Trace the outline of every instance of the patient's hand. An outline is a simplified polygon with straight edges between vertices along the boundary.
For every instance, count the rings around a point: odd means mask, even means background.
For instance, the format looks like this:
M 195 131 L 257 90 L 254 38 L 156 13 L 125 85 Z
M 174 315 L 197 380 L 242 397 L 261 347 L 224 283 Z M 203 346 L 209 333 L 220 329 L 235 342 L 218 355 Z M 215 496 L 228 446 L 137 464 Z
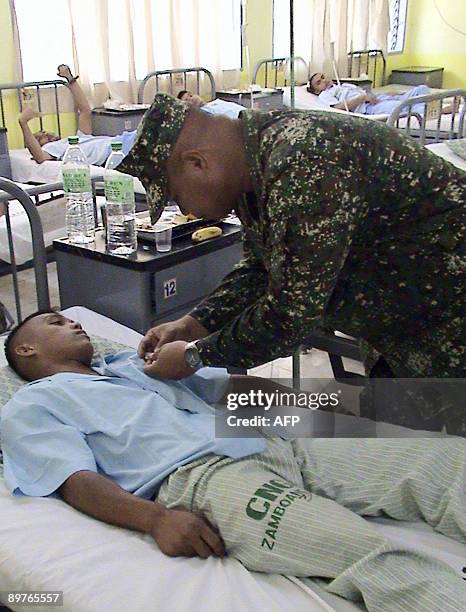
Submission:
M 225 549 L 223 541 L 215 529 L 204 519 L 188 511 L 165 509 L 162 514 L 158 514 L 150 533 L 163 553 L 170 556 L 185 556 L 189 557 L 198 556 L 202 558 L 207 558 L 214 554 L 220 557 L 225 556 Z
M 138 347 L 138 354 L 140 358 L 144 358 L 147 353 L 151 353 L 165 344 L 173 342 L 177 340 L 192 341 L 206 336 L 209 332 L 194 318 L 189 315 L 185 315 L 179 319 L 155 326 L 148 331 Z
M 18 119 L 19 123 L 27 123 L 34 118 L 40 117 L 42 115 L 41 114 L 30 107 L 25 107 L 21 113 L 20 114 Z
M 365 96 L 365 101 L 369 103 L 369 104 L 373 104 L 377 103 L 378 99 L 375 95 L 371 93 L 367 93 Z
M 178 380 L 189 376 L 193 374 L 194 370 L 187 365 L 185 359 L 185 349 L 188 342 L 182 341 L 175 341 L 167 344 L 146 355 L 146 364 L 144 367 L 144 373 L 152 377 L 167 379 Z

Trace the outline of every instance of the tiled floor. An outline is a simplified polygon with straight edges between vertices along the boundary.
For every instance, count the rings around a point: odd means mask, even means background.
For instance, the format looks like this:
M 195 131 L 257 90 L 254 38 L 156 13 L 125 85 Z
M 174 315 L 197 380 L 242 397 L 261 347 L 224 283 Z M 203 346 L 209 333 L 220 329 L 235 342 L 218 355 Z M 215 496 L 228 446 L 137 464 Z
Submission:
M 300 358 L 301 364 L 301 379 L 320 378 L 334 378 L 326 352 L 313 349 L 306 354 L 302 354 Z M 249 373 L 261 377 L 292 381 L 292 357 L 278 359 L 272 362 L 264 364 L 250 370 Z M 34 270 L 30 269 L 19 273 L 19 284 L 22 301 L 22 312 L 23 318 L 37 309 L 35 290 Z M 11 276 L 1 276 L 0 281 L 0 301 L 4 303 L 16 320 L 16 315 Z M 56 263 L 48 263 L 48 271 L 49 291 L 51 298 L 51 304 L 53 308 L 60 308 Z M 351 360 L 345 360 L 345 368 L 358 373 L 363 373 L 362 364 Z

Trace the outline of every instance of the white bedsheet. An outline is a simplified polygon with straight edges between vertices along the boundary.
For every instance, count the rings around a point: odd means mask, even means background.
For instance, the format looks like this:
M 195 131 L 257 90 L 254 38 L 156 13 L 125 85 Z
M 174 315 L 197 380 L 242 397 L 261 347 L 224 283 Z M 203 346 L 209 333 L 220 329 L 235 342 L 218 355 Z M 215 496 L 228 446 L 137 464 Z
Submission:
M 295 108 L 303 110 L 321 110 L 331 112 L 347 113 L 347 111 L 340 109 L 330 108 L 320 103 L 318 96 L 307 91 L 307 85 L 303 85 L 295 87 Z M 440 132 L 450 132 L 451 128 L 451 114 L 443 114 L 441 117 L 440 128 Z M 383 121 L 387 121 L 389 114 L 367 115 L 356 113 L 350 113 L 354 116 L 357 116 L 372 120 Z M 283 103 L 285 107 L 290 108 L 290 87 L 283 87 Z M 431 119 L 426 122 L 426 130 L 437 132 L 437 119 Z M 412 117 L 410 124 L 410 128 L 412 133 L 419 131 L 420 127 L 416 117 Z M 458 131 L 460 114 L 456 112 L 453 128 L 455 132 Z M 399 121 L 399 127 L 404 129 L 407 125 L 407 118 L 402 117 Z
M 150 538 L 137 533 L 107 525 L 86 516 L 58 500 L 38 498 L 12 498 L 0 478 L 0 590 L 64 590 L 64 612 L 146 612 L 164 610 L 187 612 L 194 609 L 200 612 L 235 612 L 239 610 L 281 612 L 289 610 L 354 612 L 362 608 L 326 592 L 306 579 L 307 591 L 282 576 L 249 572 L 238 562 L 230 558 L 205 560 L 180 558 L 172 559 L 164 556 Z M 450 564 L 460 576 L 466 555 L 466 546 L 438 534 L 425 524 L 404 523 L 385 519 L 374 519 L 373 523 L 387 538 L 413 546 Z M 141 335 L 83 307 L 73 307 L 62 312 L 80 322 L 88 332 L 136 347 Z M 3 351 L 0 345 L 0 365 L 4 365 Z M 55 608 L 42 607 L 43 612 L 54 612 Z M 327 603 L 319 603 L 318 596 Z
M 22 264 L 32 259 L 32 245 L 31 232 L 28 218 L 21 204 L 17 201 L 12 201 L 9 206 L 12 233 L 16 259 L 18 265 Z M 44 240 L 46 247 L 50 246 L 54 240 L 63 237 L 65 225 L 65 198 L 60 198 L 40 205 L 37 209 L 43 226 Z M 0 216 L 0 259 L 10 264 L 10 255 L 8 245 L 8 241 L 5 216 Z
M 39 164 L 32 159 L 30 152 L 26 149 L 14 149 L 9 151 L 12 173 L 12 178 L 15 182 L 47 184 L 61 181 L 61 168 L 62 162 L 50 160 Z M 91 177 L 102 176 L 104 169 L 99 166 L 91 166 Z M 134 184 L 135 192 L 144 195 L 145 191 L 139 179 L 134 178 Z
M 466 172 L 466 160 L 462 158 L 456 154 L 449 148 L 445 142 L 431 144 L 426 146 L 430 151 L 439 156 L 450 162 L 462 170 Z
M 302 110 L 320 110 L 330 112 L 347 113 L 347 111 L 326 106 L 320 102 L 318 96 L 307 91 L 307 85 L 304 85 L 295 87 L 295 108 Z M 366 119 L 381 121 L 386 121 L 389 115 L 385 114 L 373 115 L 366 115 L 358 113 L 350 113 L 354 116 L 362 117 Z M 284 106 L 289 108 L 291 105 L 291 98 L 290 87 L 283 87 L 283 102 Z

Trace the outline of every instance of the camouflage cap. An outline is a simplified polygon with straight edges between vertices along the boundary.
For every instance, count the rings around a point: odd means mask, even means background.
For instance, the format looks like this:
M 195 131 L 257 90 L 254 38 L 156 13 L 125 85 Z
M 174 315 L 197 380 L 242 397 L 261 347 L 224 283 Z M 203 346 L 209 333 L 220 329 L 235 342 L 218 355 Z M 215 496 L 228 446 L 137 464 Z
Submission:
M 138 128 L 135 141 L 129 153 L 118 167 L 119 171 L 130 174 L 140 179 L 146 191 L 146 195 L 152 222 L 155 223 L 160 216 L 168 198 L 168 182 L 166 174 L 166 163 L 171 153 L 172 147 L 176 141 L 191 106 L 166 94 L 157 94 L 151 106 L 145 114 Z

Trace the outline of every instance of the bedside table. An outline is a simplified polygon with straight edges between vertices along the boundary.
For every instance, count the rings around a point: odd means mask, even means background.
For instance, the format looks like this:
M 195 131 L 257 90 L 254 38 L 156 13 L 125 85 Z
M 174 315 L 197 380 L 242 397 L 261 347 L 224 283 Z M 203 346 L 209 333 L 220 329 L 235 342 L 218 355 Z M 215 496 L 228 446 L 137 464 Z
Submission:
M 349 77 L 345 78 L 340 78 L 340 83 L 345 84 L 343 83 L 348 83 L 353 84 L 363 89 L 368 92 L 371 90 L 372 84 L 372 80 L 367 78 L 355 77 Z M 334 79 L 334 83 L 337 84 L 337 83 Z
M 444 67 L 409 66 L 392 70 L 389 80 L 390 84 L 398 84 L 411 85 L 415 86 L 424 84 L 433 88 L 442 88 L 443 76 Z
M 71 245 L 67 239 L 58 239 L 53 242 L 56 257 L 61 306 L 63 308 L 79 304 L 111 318 L 143 334 L 153 325 L 178 318 L 188 312 L 214 290 L 242 257 L 242 226 L 218 221 L 223 230 L 221 236 L 197 244 L 192 242 L 190 233 L 173 239 L 172 250 L 167 252 L 157 252 L 154 244 L 146 242 L 138 235 L 138 251 L 127 258 L 110 254 L 106 250 L 104 231 L 97 229 L 95 242 L 87 245 Z
M 271 88 L 264 91 L 253 93 L 254 109 L 261 110 L 268 110 L 283 109 L 283 91 L 278 88 Z M 223 100 L 239 104 L 247 108 L 251 108 L 251 92 L 248 90 L 225 90 L 225 91 L 216 91 L 216 97 Z
M 10 179 L 12 178 L 10 161 L 8 147 L 7 134 L 7 130 L 4 128 L 0 128 L 0 176 Z

